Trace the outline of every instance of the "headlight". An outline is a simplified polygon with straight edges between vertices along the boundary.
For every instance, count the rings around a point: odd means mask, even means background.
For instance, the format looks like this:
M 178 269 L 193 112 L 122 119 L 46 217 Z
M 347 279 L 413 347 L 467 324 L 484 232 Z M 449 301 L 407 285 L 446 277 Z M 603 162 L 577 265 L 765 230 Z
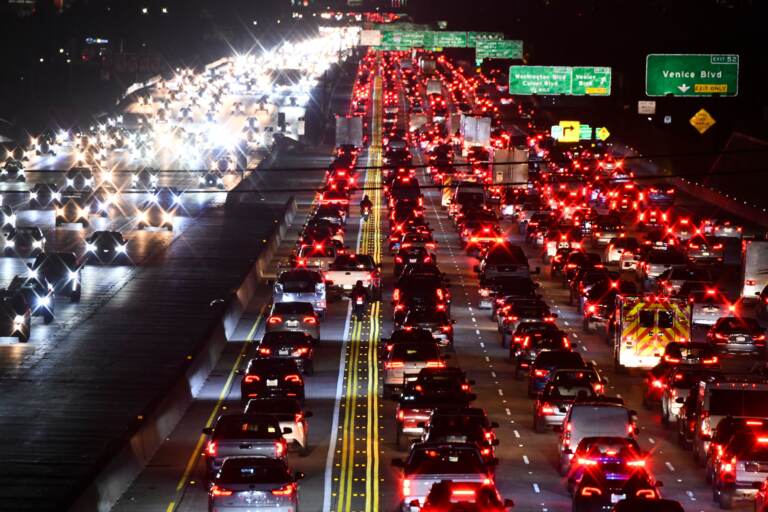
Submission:
M 181 197 L 179 196 L 173 196 L 173 203 L 176 204 L 180 204 L 181 202 Z
M 63 216 L 64 214 L 64 209 L 62 208 L 56 208 L 55 212 L 57 216 Z
M 127 248 L 126 245 L 118 245 L 115 249 L 116 252 L 119 253 L 126 253 Z
M 11 240 L 6 240 L 5 246 L 9 248 L 14 248 L 15 246 L 15 241 Z
M 141 212 L 138 215 L 139 220 L 146 222 L 148 219 L 148 213 L 145 211 Z
M 39 197 L 38 196 L 37 192 L 30 192 L 30 200 L 35 200 Z
M 79 217 L 83 217 L 87 216 L 87 211 L 84 209 L 80 207 L 77 208 L 77 213 Z
M 223 184 L 223 179 L 219 177 L 218 179 L 217 177 L 217 184 Z
M 61 198 L 61 194 L 58 192 L 54 192 L 52 195 L 52 199 L 55 200 L 60 200 Z
M 38 277 L 38 273 L 36 269 L 29 269 L 27 274 L 29 278 L 34 279 L 35 279 Z
M 86 243 L 86 251 L 89 252 L 95 252 L 96 250 L 96 245 L 92 243 Z
M 46 307 L 46 308 L 50 306 L 51 301 L 49 296 L 44 296 L 42 297 L 38 297 L 37 302 L 38 307 Z
M 172 222 L 173 220 L 173 213 L 169 212 L 165 212 L 164 211 L 163 216 L 164 221 L 168 222 Z
M 74 179 L 70 178 L 66 178 L 66 183 L 68 186 L 72 186 L 74 183 Z
M 8 217 L 6 222 L 9 224 L 15 225 L 17 219 L 16 214 L 13 214 Z
M 32 242 L 32 247 L 37 249 L 41 249 L 43 246 L 43 240 L 36 240 Z
M 199 183 L 201 183 L 201 184 L 206 182 L 206 180 L 205 176 L 201 176 L 199 179 Z
M 24 323 L 25 319 L 25 317 L 17 314 L 14 318 L 14 322 L 15 326 L 19 326 Z
M 79 273 L 76 271 L 71 271 L 70 269 L 69 274 L 69 279 L 72 280 L 78 280 L 79 278 Z

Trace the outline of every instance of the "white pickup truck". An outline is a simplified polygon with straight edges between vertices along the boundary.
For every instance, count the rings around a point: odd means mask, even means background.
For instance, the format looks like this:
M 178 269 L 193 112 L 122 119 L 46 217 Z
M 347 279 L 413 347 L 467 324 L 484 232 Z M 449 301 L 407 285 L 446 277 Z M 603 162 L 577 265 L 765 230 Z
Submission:
M 328 268 L 324 273 L 326 284 L 331 290 L 342 291 L 350 291 L 358 281 L 362 281 L 363 285 L 369 292 L 370 299 L 377 299 L 381 297 L 381 288 L 380 267 L 374 261 L 371 255 L 357 254 L 351 253 L 338 255 Z

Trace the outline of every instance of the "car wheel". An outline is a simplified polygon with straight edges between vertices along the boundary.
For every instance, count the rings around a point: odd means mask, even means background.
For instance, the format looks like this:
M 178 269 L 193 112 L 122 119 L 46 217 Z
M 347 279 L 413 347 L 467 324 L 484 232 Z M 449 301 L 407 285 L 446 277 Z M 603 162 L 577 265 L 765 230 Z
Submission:
M 54 318 L 54 317 L 53 313 L 49 312 L 46 312 L 43 316 L 44 325 L 45 324 L 47 325 L 53 322 Z
M 595 332 L 596 331 L 592 328 L 592 324 L 588 319 L 584 319 L 583 322 L 583 329 L 587 334 L 591 334 Z
M 70 299 L 71 303 L 76 303 L 80 302 L 81 296 L 81 290 L 79 289 L 77 290 L 71 294 Z

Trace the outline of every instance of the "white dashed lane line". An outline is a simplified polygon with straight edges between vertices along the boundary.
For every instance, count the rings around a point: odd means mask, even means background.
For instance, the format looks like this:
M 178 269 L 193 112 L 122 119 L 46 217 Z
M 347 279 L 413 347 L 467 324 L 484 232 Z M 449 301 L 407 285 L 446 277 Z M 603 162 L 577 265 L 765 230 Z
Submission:
M 666 462 L 665 463 L 666 467 L 672 472 L 676 471 L 675 470 L 674 466 L 668 461 Z
M 534 483 L 532 484 L 534 492 L 538 494 L 539 492 L 540 494 L 540 489 L 538 484 L 536 483 Z

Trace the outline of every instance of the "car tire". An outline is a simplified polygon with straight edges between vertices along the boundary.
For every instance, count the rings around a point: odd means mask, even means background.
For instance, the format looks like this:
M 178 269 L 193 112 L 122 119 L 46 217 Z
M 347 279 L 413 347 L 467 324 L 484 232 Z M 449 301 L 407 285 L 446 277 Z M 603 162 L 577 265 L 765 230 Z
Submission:
M 544 422 L 540 417 L 534 416 L 533 426 L 536 433 L 544 433 L 546 432 L 546 428 Z
M 305 365 L 305 375 L 311 376 L 314 375 L 314 365 L 313 361 L 308 361 Z
M 48 312 L 43 315 L 43 320 L 45 325 L 47 325 L 53 322 L 54 318 L 54 317 L 53 313 L 49 312 Z
M 76 303 L 80 302 L 81 298 L 81 291 L 82 290 L 78 289 L 70 295 L 70 300 L 72 303 Z

